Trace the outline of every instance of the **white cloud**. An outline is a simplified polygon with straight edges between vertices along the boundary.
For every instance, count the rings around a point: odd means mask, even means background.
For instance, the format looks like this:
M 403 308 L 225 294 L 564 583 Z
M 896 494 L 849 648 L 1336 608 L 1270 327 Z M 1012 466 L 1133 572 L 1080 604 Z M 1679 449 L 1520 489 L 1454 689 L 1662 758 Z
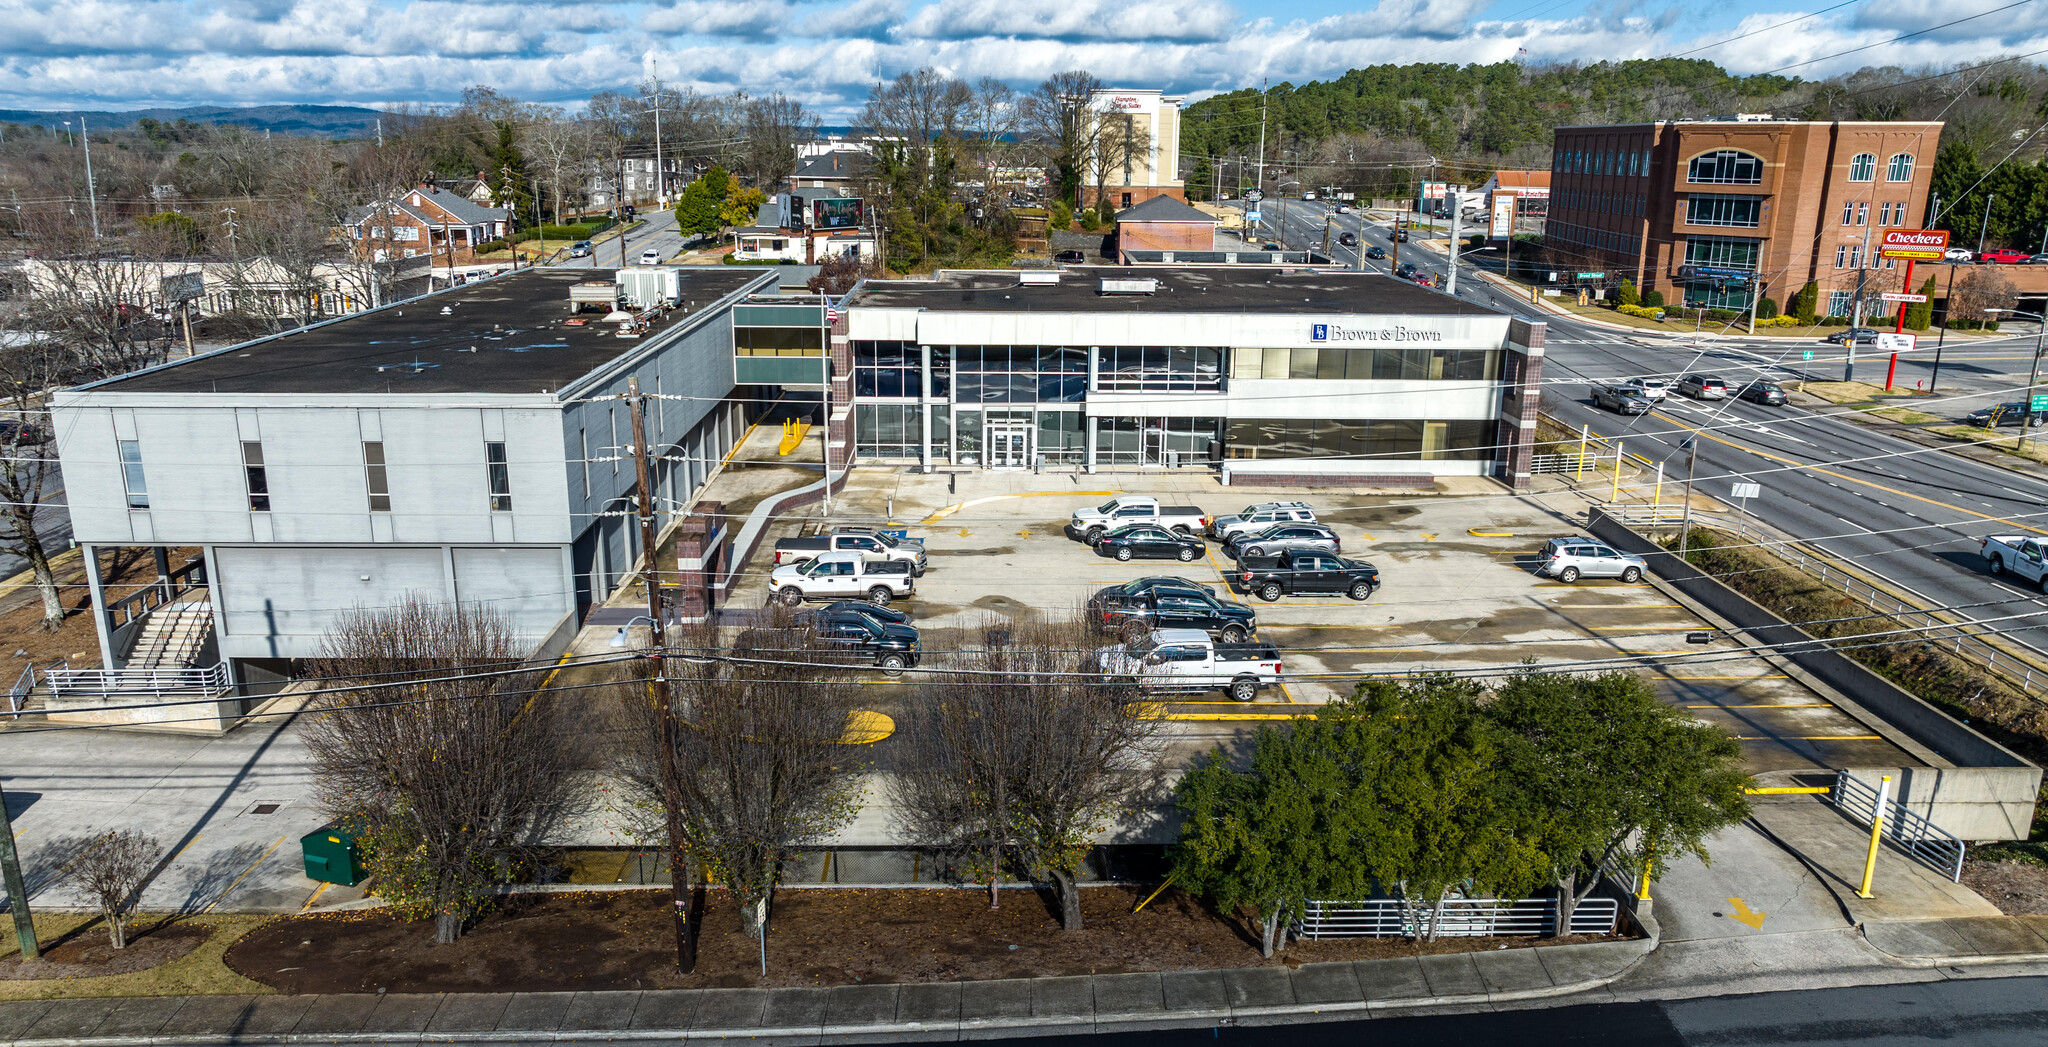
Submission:
M 789 4 L 783 0 L 679 0 L 674 3 L 649 10 L 642 23 L 643 29 L 654 33 L 763 38 L 775 35 L 789 20 Z
M 1191 40 L 1214 41 L 1225 39 L 1236 26 L 1237 16 L 1232 7 L 1209 0 L 1067 0 L 1059 3 L 1010 0 L 940 0 L 917 13 L 903 28 L 901 36 L 948 40 L 987 37 L 1018 37 L 1063 40 Z

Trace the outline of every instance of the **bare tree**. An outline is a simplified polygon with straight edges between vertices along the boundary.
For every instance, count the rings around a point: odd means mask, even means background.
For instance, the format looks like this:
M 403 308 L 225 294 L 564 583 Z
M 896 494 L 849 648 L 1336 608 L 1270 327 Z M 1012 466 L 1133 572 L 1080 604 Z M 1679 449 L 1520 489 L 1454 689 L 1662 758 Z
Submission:
M 905 157 L 918 183 L 928 181 L 935 144 L 956 142 L 975 97 L 964 80 L 948 77 L 929 66 L 871 86 L 870 97 L 862 111 L 858 122 L 873 134 L 902 143 Z
M 546 181 L 555 223 L 561 224 L 564 198 L 581 188 L 574 180 L 586 177 L 595 146 L 590 127 L 579 121 L 563 119 L 557 114 L 549 113 L 523 126 L 525 150 L 530 162 L 547 173 Z
M 64 872 L 66 882 L 90 895 L 98 905 L 106 922 L 112 947 L 121 950 L 127 945 L 127 918 L 138 899 L 140 889 L 162 856 L 163 847 L 156 838 L 135 830 L 124 829 L 104 831 L 87 842 Z
M 670 659 L 685 668 L 670 670 L 674 712 L 688 729 L 672 731 L 679 817 L 649 828 L 649 834 L 666 839 L 668 823 L 681 825 L 683 850 L 692 864 L 709 871 L 732 895 L 749 935 L 760 935 L 784 863 L 849 820 L 856 809 L 861 764 L 842 743 L 858 694 L 842 658 L 818 647 L 790 617 L 778 617 L 778 625 L 742 634 L 731 658 Z M 623 696 L 631 731 L 620 769 L 643 798 L 642 809 L 667 815 L 658 701 L 645 677 L 629 685 Z M 688 650 L 706 654 L 720 649 L 714 628 L 708 626 L 682 639 Z
M 1054 197 L 1078 206 L 1083 174 L 1091 159 L 1094 142 L 1095 115 L 1092 105 L 1094 94 L 1103 88 L 1102 82 L 1086 70 L 1070 70 L 1050 76 L 1020 102 L 1020 116 L 1025 139 L 1038 148 L 1045 164 L 1054 173 Z
M 1092 162 L 1097 191 L 1096 200 L 1098 208 L 1109 202 L 1108 185 L 1131 185 L 1136 164 L 1144 160 L 1152 147 L 1151 133 L 1145 128 L 1137 125 L 1131 113 L 1102 112 L 1097 114 L 1093 133 Z
M 2013 282 L 1989 267 L 1968 268 L 1956 282 L 1950 297 L 1947 314 L 1950 318 L 1981 321 L 1996 319 L 2000 312 L 2012 308 L 2017 295 Z
M 480 606 L 437 603 L 412 595 L 395 607 L 347 611 L 332 625 L 307 673 L 333 682 L 313 700 L 305 737 L 328 815 L 363 826 L 368 866 L 393 910 L 410 919 L 434 918 L 436 943 L 455 942 L 495 887 L 520 877 L 530 865 L 547 830 L 564 814 L 574 762 L 564 700 L 539 690 L 543 669 L 526 661 L 529 652 L 501 615 Z
M 816 136 L 819 125 L 819 119 L 799 102 L 778 93 L 747 101 L 745 109 L 745 144 L 736 172 L 766 193 L 772 193 L 781 182 L 796 170 L 798 145 Z
M 957 659 L 960 676 L 920 703 L 898 726 L 903 764 L 893 781 L 895 800 L 912 836 L 949 859 L 960 874 L 988 880 L 993 908 L 1001 875 L 1012 868 L 1056 893 L 1064 929 L 1082 927 L 1078 874 L 1095 837 L 1129 812 L 1157 785 L 1149 766 L 1161 721 L 1146 714 L 1129 684 L 1108 679 L 1093 670 L 1096 639 L 1079 615 L 984 625 L 985 644 Z

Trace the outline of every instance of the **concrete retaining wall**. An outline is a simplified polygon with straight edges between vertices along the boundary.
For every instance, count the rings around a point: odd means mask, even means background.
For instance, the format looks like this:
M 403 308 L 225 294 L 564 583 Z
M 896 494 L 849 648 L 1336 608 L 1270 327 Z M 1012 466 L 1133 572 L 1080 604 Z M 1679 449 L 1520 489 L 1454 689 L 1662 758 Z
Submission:
M 1858 776 L 1874 782 L 1878 774 L 1893 773 L 1895 782 L 1911 781 L 1900 793 L 1910 807 L 1964 840 L 2025 839 L 2042 777 L 2042 769 L 1849 658 L 1823 646 L 1810 635 L 1596 509 L 1591 514 L 1590 533 L 1621 550 L 1643 557 L 1660 579 L 1741 630 L 1753 644 L 1775 648 L 1780 655 L 1951 764 L 1951 768 L 1921 768 L 1908 771 L 1856 770 Z

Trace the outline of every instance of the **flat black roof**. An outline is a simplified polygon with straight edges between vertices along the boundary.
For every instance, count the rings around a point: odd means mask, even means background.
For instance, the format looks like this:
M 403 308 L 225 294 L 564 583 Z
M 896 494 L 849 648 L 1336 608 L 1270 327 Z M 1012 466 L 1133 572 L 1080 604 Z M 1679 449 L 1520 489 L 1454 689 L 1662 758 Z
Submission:
M 569 313 L 570 288 L 581 281 L 614 279 L 613 269 L 534 269 L 492 278 L 293 333 L 237 346 L 91 386 L 94 391 L 202 393 L 471 393 L 514 394 L 556 392 L 613 359 L 637 351 L 648 340 L 694 316 L 696 310 L 731 295 L 764 275 L 765 269 L 750 267 L 678 268 L 682 299 L 696 308 L 671 313 L 640 338 L 617 338 L 617 325 L 597 323 L 598 312 Z M 584 326 L 565 326 L 573 314 L 592 321 Z
M 1506 314 L 1389 276 L 1338 269 L 1210 266 L 1182 268 L 1159 267 L 1073 266 L 1060 270 L 1057 284 L 1024 284 L 1019 277 L 1027 271 L 943 273 L 932 281 L 868 281 L 846 304 L 856 306 L 929 309 L 938 311 L 1172 313 L 1386 314 L 1424 316 L 1501 316 Z M 1101 293 L 1102 280 L 1157 280 L 1156 292 L 1149 294 Z

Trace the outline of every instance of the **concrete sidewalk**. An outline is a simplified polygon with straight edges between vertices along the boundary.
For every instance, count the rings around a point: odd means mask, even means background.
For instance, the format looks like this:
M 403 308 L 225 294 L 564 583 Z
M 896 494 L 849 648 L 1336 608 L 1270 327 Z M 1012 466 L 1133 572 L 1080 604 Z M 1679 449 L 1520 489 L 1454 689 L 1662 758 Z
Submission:
M 1408 958 L 1222 970 L 987 981 L 801 988 L 478 994 L 393 994 L 120 998 L 0 1003 L 0 1043 L 29 1047 L 128 1047 L 132 1045 L 305 1042 L 592 1041 L 754 1038 L 795 1045 L 848 1040 L 891 1041 L 999 1036 L 1016 1029 L 1039 1035 L 1230 1024 L 1282 1023 L 1333 1014 L 1354 1018 L 1440 1007 L 1474 1007 L 1571 995 L 1608 984 L 1636 965 L 1656 945 L 1655 937 L 1627 942 L 1560 945 Z

